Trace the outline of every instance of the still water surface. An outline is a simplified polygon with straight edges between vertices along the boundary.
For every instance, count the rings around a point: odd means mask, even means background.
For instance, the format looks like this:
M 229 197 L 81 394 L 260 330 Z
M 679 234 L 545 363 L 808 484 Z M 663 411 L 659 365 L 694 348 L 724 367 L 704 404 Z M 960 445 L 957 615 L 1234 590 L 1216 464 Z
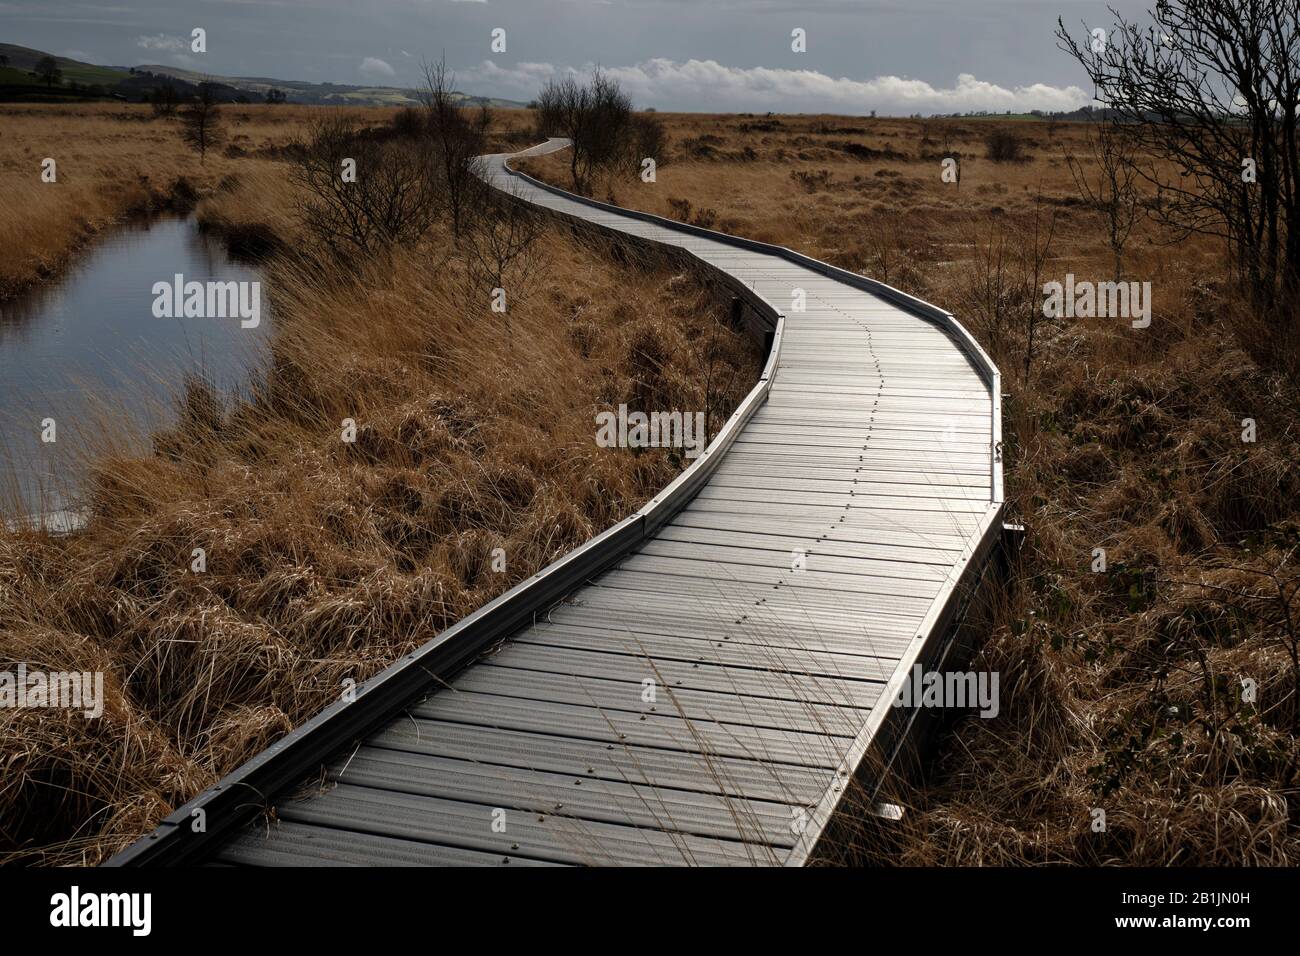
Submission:
M 258 281 L 256 269 L 231 260 L 220 243 L 200 233 L 193 217 L 164 219 L 124 229 L 101 240 L 61 279 L 0 307 L 0 507 L 7 515 L 76 509 L 86 452 L 128 435 L 128 448 L 147 449 L 148 430 L 165 424 L 174 415 L 172 401 L 188 374 L 201 374 L 227 393 L 239 392 L 261 368 L 272 321 L 263 289 L 259 325 L 243 329 L 239 318 L 155 318 L 153 284 L 172 281 L 177 273 L 188 281 Z M 43 421 L 55 419 L 55 442 L 42 441 Z

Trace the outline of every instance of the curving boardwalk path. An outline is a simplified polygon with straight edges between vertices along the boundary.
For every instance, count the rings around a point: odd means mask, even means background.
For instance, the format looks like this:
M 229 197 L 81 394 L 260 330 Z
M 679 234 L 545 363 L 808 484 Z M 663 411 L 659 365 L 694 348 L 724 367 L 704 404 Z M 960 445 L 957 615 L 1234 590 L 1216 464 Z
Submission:
M 238 865 L 331 864 L 799 864 L 806 861 L 853 772 L 872 787 L 908 731 L 913 712 L 890 705 L 914 665 L 935 666 L 960 595 L 1002 529 L 997 371 L 948 314 L 885 287 L 779 250 L 579 200 L 511 172 L 500 154 L 486 158 L 486 179 L 531 203 L 629 237 L 673 247 L 720 271 L 774 328 L 774 352 L 763 379 L 697 467 L 633 518 L 572 557 L 578 580 L 508 630 L 444 669 L 413 659 L 390 668 L 397 678 L 422 665 L 417 692 L 389 698 L 362 735 L 340 732 L 322 773 L 294 773 L 311 784 L 265 792 L 276 748 L 185 809 L 114 862 L 168 862 L 150 847 L 184 842 L 194 805 L 221 811 L 221 796 L 243 784 L 259 797 L 238 801 L 241 810 L 273 804 L 275 821 L 240 825 L 187 850 L 188 859 Z M 319 737 L 346 716 L 341 707 L 331 726 L 325 715 L 292 736 Z M 796 288 L 806 292 L 806 310 L 790 310 Z M 507 613 L 489 606 L 485 620 Z M 564 147 L 556 140 L 530 152 Z

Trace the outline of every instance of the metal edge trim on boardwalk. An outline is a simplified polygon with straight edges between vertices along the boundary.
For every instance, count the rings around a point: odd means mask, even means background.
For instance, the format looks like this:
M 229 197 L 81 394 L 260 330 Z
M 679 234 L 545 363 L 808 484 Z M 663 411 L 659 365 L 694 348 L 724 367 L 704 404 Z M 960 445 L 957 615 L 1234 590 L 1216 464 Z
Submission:
M 337 701 L 168 815 L 156 829 L 105 862 L 105 866 L 183 865 L 266 807 L 272 795 L 303 780 L 341 747 L 364 736 L 409 702 L 433 680 L 445 680 L 496 641 L 505 638 L 650 537 L 700 490 L 747 422 L 766 400 L 779 363 L 785 317 L 754 291 L 689 251 L 679 248 L 709 272 L 718 274 L 774 327 L 768 356 L 759 380 L 701 456 L 643 508 L 520 583 L 357 687 L 353 701 Z M 889 718 L 902 712 L 890 705 L 913 663 L 944 642 L 960 587 L 985 558 L 999 535 L 1003 501 L 1000 374 L 983 350 L 950 313 L 889 286 L 778 246 L 749 240 L 574 195 L 514 170 L 504 161 L 505 171 L 539 188 L 592 207 L 743 248 L 780 257 L 891 301 L 902 309 L 947 327 L 989 383 L 991 399 L 990 505 L 982 517 L 978 536 L 972 537 L 935 599 L 892 679 L 850 747 L 835 779 L 844 780 L 859 770 Z M 806 863 L 848 787 L 837 784 L 822 796 L 786 865 Z M 603 231 L 597 224 L 573 217 L 575 222 Z M 660 245 L 620 233 L 620 238 Z

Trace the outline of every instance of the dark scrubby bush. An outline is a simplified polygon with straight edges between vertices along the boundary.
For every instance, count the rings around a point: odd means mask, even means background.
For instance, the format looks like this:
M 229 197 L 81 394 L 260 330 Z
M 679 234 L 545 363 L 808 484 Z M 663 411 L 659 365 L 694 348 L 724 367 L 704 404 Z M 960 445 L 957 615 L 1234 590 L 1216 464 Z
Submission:
M 570 178 L 575 191 L 585 192 L 598 172 L 611 171 L 626 162 L 630 146 L 641 135 L 633 121 L 632 103 L 615 81 L 596 67 L 589 82 L 584 84 L 571 75 L 548 81 L 538 96 L 536 113 L 537 131 L 541 137 L 557 136 L 569 139 Z M 648 122 L 643 129 L 647 136 L 655 135 Z
M 340 116 L 329 116 L 312 122 L 307 139 L 298 143 L 290 179 L 305 191 L 298 210 L 309 232 L 340 259 L 357 255 L 366 256 L 393 242 L 414 242 L 428 230 L 445 192 L 440 187 L 428 153 L 421 145 L 399 140 L 384 142 L 365 134 L 351 119 Z M 345 178 L 342 173 L 348 160 L 355 162 L 355 182 Z
M 1028 159 L 1024 152 L 1024 141 L 1017 135 L 1009 130 L 1000 129 L 989 132 L 985 137 L 986 157 L 994 162 L 1022 162 Z

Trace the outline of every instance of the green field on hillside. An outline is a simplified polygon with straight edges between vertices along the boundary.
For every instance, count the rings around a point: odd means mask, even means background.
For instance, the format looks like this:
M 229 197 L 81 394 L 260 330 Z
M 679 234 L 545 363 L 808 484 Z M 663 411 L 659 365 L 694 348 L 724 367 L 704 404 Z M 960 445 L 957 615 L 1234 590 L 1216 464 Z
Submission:
M 21 70 L 10 66 L 8 67 L 0 67 L 0 84 L 9 85 L 44 85 L 40 80 L 29 75 L 27 71 Z

